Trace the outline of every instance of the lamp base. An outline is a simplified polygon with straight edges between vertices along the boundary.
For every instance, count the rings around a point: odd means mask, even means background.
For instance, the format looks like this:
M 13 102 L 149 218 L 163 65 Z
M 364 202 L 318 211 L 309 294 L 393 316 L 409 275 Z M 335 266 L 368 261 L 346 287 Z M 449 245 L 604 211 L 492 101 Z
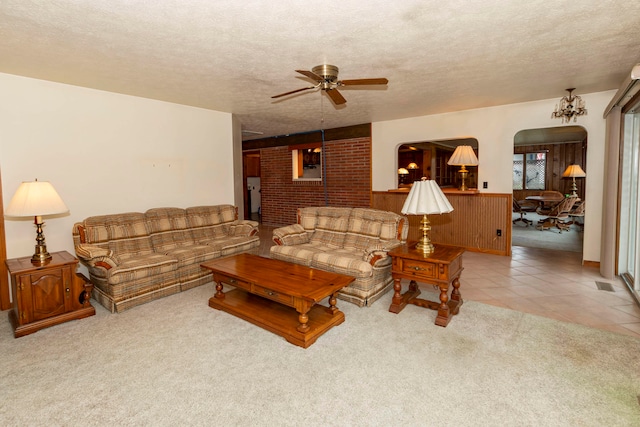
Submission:
M 468 171 L 465 167 L 464 164 L 461 169 L 458 172 L 460 176 L 461 182 L 461 184 L 459 188 L 460 191 L 464 191 L 468 190 L 468 188 L 466 184 L 466 180 L 468 176 Z
M 417 250 L 422 252 L 424 255 L 428 255 L 434 252 L 434 247 L 432 243 L 431 243 L 429 239 L 427 239 L 427 241 L 422 240 L 417 243 L 416 248 Z
M 575 177 L 572 177 L 571 195 L 577 197 L 577 186 L 575 181 Z
M 430 223 L 426 214 L 424 214 L 421 223 L 421 230 L 423 233 L 422 238 L 417 242 L 416 249 L 422 252 L 425 256 L 430 254 L 434 251 L 434 247 L 430 240 L 428 235 L 431 229 Z
M 47 251 L 46 246 L 36 246 L 36 251 L 32 257 L 31 259 L 31 263 L 34 264 L 44 264 L 51 260 L 52 259 L 52 255 Z
M 42 227 L 44 223 L 39 215 L 34 218 L 34 223 L 36 226 L 37 235 L 36 239 L 35 252 L 31 259 L 32 264 L 44 264 L 52 259 L 51 255 L 48 251 L 45 243 L 45 239 Z

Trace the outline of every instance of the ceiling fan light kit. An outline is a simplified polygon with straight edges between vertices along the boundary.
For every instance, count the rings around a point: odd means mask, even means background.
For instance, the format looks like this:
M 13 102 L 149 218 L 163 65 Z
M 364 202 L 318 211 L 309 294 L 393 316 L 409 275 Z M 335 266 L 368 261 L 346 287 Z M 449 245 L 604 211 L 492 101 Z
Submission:
M 354 79 L 338 81 L 338 74 L 339 70 L 337 66 L 325 64 L 313 67 L 311 71 L 305 70 L 294 70 L 317 83 L 313 86 L 298 89 L 273 96 L 271 98 L 278 98 L 311 89 L 320 89 L 326 92 L 330 99 L 337 105 L 345 104 L 347 101 L 337 89 L 339 87 L 361 85 L 386 85 L 389 81 L 385 78 Z

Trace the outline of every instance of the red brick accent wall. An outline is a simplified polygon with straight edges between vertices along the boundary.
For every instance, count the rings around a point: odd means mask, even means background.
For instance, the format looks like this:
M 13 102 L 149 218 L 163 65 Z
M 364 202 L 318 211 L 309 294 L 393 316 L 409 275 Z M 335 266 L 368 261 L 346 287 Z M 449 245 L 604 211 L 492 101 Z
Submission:
M 371 201 L 372 172 L 371 165 L 371 138 L 355 138 L 325 142 L 325 147 L 327 203 L 325 203 L 325 189 L 323 181 L 293 181 L 292 176 L 292 153 L 287 146 L 261 149 L 261 219 L 263 224 L 271 226 L 281 226 L 296 223 L 296 211 L 298 207 L 313 206 L 358 207 L 370 207 Z

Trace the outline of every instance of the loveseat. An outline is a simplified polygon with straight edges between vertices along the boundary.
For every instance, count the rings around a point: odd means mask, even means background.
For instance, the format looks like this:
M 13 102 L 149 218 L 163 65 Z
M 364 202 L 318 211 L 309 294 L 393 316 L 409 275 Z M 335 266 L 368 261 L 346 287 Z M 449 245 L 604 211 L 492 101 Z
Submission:
M 339 273 L 355 277 L 354 281 L 338 293 L 338 298 L 363 306 L 368 306 L 391 289 L 393 282 L 391 271 L 392 260 L 388 255 L 389 250 L 406 242 L 408 230 L 408 218 L 392 212 L 363 208 L 319 207 L 306 207 L 297 209 L 297 223 L 272 230 L 275 245 L 270 248 L 270 257 L 315 268 Z
M 82 264 L 87 267 L 91 281 L 94 285 L 93 298 L 112 312 L 119 312 L 137 305 L 201 285 L 212 280 L 210 272 L 200 267 L 200 263 L 216 258 L 242 252 L 257 252 L 260 245 L 258 234 L 258 222 L 238 219 L 237 207 L 230 205 L 217 205 L 182 208 L 155 208 L 142 213 L 135 212 L 90 217 L 73 225 L 73 237 L 76 254 Z

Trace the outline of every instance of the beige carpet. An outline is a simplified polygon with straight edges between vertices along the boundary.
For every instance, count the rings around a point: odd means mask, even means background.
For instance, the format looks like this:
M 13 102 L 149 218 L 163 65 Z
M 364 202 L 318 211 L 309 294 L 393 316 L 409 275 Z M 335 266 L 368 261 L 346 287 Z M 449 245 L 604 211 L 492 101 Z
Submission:
M 346 314 L 346 322 L 329 331 L 307 350 L 294 346 L 277 336 L 206 305 L 215 288 L 210 284 L 114 315 L 97 305 L 97 315 L 51 328 L 14 340 L 5 313 L 0 321 L 0 420 L 2 425 L 57 426 L 117 426 L 237 425 L 292 426 L 304 425 L 357 426 L 441 425 L 448 426 L 640 426 L 640 340 L 629 337 L 467 301 L 446 329 L 434 325 L 435 312 L 410 305 L 398 316 L 387 311 L 391 293 L 367 309 L 340 301 L 338 305 Z

